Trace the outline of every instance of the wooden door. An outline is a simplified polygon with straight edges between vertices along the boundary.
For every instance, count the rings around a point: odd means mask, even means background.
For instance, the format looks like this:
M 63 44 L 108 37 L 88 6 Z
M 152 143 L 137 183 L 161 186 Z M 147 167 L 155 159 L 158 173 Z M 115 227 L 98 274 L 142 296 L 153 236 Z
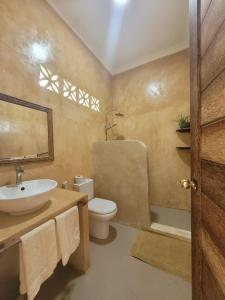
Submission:
M 193 270 L 193 300 L 225 300 L 225 0 L 190 0 L 190 31 L 191 43 L 190 47 L 191 61 L 191 119 L 192 141 L 192 178 L 196 180 L 198 185 L 197 191 L 192 190 L 192 248 Z

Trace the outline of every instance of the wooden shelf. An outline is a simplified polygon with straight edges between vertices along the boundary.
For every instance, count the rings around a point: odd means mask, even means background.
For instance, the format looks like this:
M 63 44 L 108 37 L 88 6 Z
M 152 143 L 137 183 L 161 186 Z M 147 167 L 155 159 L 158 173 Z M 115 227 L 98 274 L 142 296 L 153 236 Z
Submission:
M 51 200 L 44 207 L 32 213 L 18 216 L 13 216 L 6 213 L 0 212 L 0 249 L 4 248 L 5 244 L 10 244 L 14 241 L 18 239 L 23 235 L 51 219 L 54 219 L 54 217 L 75 206 L 86 201 L 86 196 L 85 194 L 63 189 L 58 188 L 52 193 Z
M 176 149 L 181 150 L 190 150 L 192 148 L 188 146 L 182 146 L 180 147 L 176 147 Z
M 185 132 L 190 132 L 190 127 L 188 128 L 181 128 L 176 130 L 176 132 L 184 133 Z

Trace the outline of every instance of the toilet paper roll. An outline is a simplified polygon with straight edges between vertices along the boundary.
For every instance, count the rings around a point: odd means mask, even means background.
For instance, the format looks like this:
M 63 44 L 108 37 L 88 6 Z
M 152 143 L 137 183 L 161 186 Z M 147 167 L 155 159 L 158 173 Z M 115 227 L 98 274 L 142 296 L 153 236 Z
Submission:
M 80 184 L 86 179 L 81 175 L 77 175 L 79 176 L 75 176 L 74 181 L 75 184 Z

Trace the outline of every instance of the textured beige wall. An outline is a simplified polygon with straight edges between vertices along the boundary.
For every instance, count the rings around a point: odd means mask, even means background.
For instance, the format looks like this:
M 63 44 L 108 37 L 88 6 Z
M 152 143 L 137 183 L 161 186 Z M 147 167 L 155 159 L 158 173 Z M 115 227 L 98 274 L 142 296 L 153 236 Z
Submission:
M 112 200 L 117 203 L 118 209 L 116 220 L 127 225 L 150 227 L 150 212 L 149 201 L 148 178 L 147 148 L 141 141 L 109 141 L 107 142 L 96 142 L 93 146 L 93 158 L 95 187 L 95 195 L 99 197 Z
M 43 0 L 23 1 L 23 10 L 19 0 L 1 0 L 0 5 L 1 14 L 0 25 L 0 86 L 1 92 L 52 108 L 53 112 L 55 161 L 46 163 L 30 164 L 25 167 L 26 171 L 24 179 L 47 177 L 55 179 L 60 183 L 65 180 L 72 181 L 73 176 L 80 173 L 86 176 L 92 176 L 91 146 L 93 142 L 104 138 L 104 112 L 112 105 L 111 94 L 113 87 L 113 98 L 115 107 L 126 114 L 125 118 L 119 118 L 115 120 L 118 124 L 118 134 L 123 135 L 129 139 L 137 139 L 144 142 L 149 148 L 150 184 L 151 202 L 164 206 L 186 209 L 190 209 L 190 200 L 189 193 L 180 189 L 176 185 L 176 181 L 183 177 L 189 177 L 189 154 L 177 151 L 175 147 L 184 143 L 184 135 L 178 135 L 175 131 L 177 125 L 175 121 L 179 114 L 189 111 L 188 53 L 185 51 L 150 63 L 114 77 L 112 86 L 112 78 L 96 59 L 74 34 Z M 63 78 L 101 101 L 101 113 L 96 112 L 63 97 Z M 60 85 L 58 93 L 46 89 L 39 84 L 40 76 L 40 65 L 51 70 L 53 74 L 57 74 Z M 13 182 L 15 174 L 12 166 L 0 166 L 0 185 Z
M 150 202 L 157 205 L 190 210 L 190 193 L 178 187 L 175 183 L 181 179 L 190 177 L 190 153 L 176 150 L 176 146 L 181 146 L 189 143 L 189 134 L 176 134 L 177 124 L 176 120 L 181 113 L 189 114 L 189 58 L 188 51 L 182 51 L 182 52 L 163 58 L 118 75 L 113 78 L 113 94 L 114 108 L 119 111 L 125 114 L 125 118 L 115 118 L 115 121 L 118 125 L 114 132 L 119 135 L 123 136 L 127 139 L 136 139 L 142 141 L 147 145 L 149 154 L 149 174 Z
M 49 177 L 56 180 L 60 183 L 65 180 L 72 181 L 73 176 L 81 173 L 86 176 L 92 176 L 91 146 L 93 142 L 104 137 L 104 121 L 105 110 L 111 106 L 111 76 L 74 34 L 43 0 L 9 0 L 1 0 L 0 5 L 1 16 L 0 21 L 0 92 L 52 108 L 53 112 L 55 158 L 54 162 L 31 164 L 25 166 L 24 179 Z M 76 103 L 63 96 L 63 78 L 101 101 L 101 113 L 97 112 Z M 59 82 L 58 93 L 47 89 L 48 85 L 42 88 L 39 83 L 40 77 L 40 64 L 52 72 L 51 77 L 56 73 Z M 13 166 L 0 166 L 0 186 L 15 181 L 15 174 Z

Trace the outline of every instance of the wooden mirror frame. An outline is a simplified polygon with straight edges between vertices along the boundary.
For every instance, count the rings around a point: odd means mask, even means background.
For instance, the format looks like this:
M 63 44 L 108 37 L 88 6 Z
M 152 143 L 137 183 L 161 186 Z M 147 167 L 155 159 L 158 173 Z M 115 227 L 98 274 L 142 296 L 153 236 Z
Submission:
M 0 160 L 0 165 L 7 164 L 17 164 L 31 162 L 52 161 L 54 160 L 54 153 L 53 132 L 53 124 L 52 109 L 33 103 L 4 94 L 0 93 L 0 101 L 4 101 L 10 103 L 26 107 L 37 110 L 42 111 L 47 113 L 48 131 L 48 156 L 44 157 L 30 158 L 23 158 L 19 159 L 15 158 Z

